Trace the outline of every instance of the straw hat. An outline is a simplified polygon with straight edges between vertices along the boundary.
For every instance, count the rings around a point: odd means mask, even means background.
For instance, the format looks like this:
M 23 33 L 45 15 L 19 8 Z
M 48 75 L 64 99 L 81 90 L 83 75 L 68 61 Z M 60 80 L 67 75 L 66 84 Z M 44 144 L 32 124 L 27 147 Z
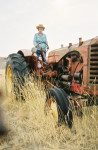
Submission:
M 38 24 L 40 25 L 36 26 L 37 29 L 41 28 L 45 29 L 45 28 L 42 24 Z

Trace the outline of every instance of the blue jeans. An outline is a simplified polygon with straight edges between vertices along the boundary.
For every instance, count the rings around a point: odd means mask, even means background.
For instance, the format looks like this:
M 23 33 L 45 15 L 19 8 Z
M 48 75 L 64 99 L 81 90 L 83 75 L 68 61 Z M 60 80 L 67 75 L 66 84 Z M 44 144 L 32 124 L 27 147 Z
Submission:
M 45 60 L 40 50 L 36 50 L 38 51 L 36 53 L 39 59 L 40 56 L 41 55 L 43 61 L 45 62 Z M 46 58 L 46 51 L 44 51 L 45 56 Z

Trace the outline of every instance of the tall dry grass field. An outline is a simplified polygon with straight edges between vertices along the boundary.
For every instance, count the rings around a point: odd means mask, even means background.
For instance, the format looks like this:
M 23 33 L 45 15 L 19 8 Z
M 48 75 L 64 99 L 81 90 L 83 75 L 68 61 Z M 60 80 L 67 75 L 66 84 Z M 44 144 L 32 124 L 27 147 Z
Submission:
M 97 150 L 98 148 L 98 116 L 98 107 L 96 106 L 88 107 L 84 107 L 83 110 L 83 116 L 82 118 L 77 116 L 75 112 L 74 113 L 74 120 L 72 129 L 70 129 L 66 126 L 63 125 L 58 127 L 51 114 L 46 116 L 44 112 L 45 96 L 45 91 L 43 90 L 43 86 L 39 86 L 39 88 L 34 84 L 34 80 L 31 76 L 28 83 L 27 81 L 23 91 L 26 101 L 24 102 L 20 100 L 16 101 L 14 95 L 11 95 L 11 98 L 5 97 L 3 104 L 5 114 L 6 112 L 5 119 L 5 123 L 9 131 L 7 136 L 1 138 L 0 141 L 0 150 Z M 0 73 L 0 85 L 4 94 L 5 94 L 5 84 L 4 71 L 3 69 Z

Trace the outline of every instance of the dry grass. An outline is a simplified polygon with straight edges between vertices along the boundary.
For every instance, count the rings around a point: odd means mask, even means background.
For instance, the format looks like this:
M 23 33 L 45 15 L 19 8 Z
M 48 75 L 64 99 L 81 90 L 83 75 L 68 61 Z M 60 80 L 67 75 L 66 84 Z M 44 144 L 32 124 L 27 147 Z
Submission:
M 54 120 L 52 116 L 45 116 L 44 110 L 45 94 L 44 90 L 41 90 L 37 88 L 38 87 L 34 85 L 34 82 L 32 78 L 29 82 L 27 82 L 24 88 L 24 93 L 26 100 L 25 102 L 21 102 L 20 100 L 16 101 L 13 95 L 9 98 L 5 98 L 3 105 L 7 110 L 6 113 L 6 118 L 5 122 L 9 130 L 7 137 L 4 137 L 0 139 L 0 150 L 66 150 L 97 150 L 98 148 L 98 144 L 97 146 L 98 140 L 98 124 L 97 120 L 98 116 L 97 110 L 98 112 L 98 107 L 96 107 L 96 106 L 83 108 L 83 114 L 84 114 L 82 118 L 77 117 L 74 112 L 74 122 L 73 127 L 71 130 L 66 126 L 61 125 L 63 126 L 58 127 Z M 3 74 L 0 78 L 0 85 L 3 89 L 3 90 L 5 94 L 4 77 L 4 72 Z

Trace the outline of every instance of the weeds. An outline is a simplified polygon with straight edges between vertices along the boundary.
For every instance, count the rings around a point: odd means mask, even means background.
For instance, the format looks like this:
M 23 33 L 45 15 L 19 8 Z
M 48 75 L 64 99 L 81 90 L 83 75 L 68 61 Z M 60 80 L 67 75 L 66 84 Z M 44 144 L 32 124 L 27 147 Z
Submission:
M 53 115 L 45 115 L 44 110 L 45 99 L 46 97 L 45 92 L 43 86 L 38 86 L 40 87 L 39 89 L 37 85 L 34 84 L 34 80 L 32 76 L 26 82 L 22 92 L 23 92 L 25 98 L 25 102 L 20 100 L 16 101 L 14 95 L 12 94 L 10 98 L 6 98 L 3 104 L 3 106 L 7 109 L 6 114 L 6 125 L 8 126 L 9 132 L 6 138 L 2 139 L 0 139 L 0 150 L 53 150 L 97 150 L 98 148 L 97 142 L 98 134 L 98 124 L 97 120 L 98 116 L 98 107 L 96 106 L 84 107 L 83 110 L 83 114 L 82 118 L 77 116 L 75 111 L 73 112 L 74 118 L 73 126 L 71 130 L 66 126 L 63 125 L 58 127 L 57 124 L 52 116 Z M 2 84 L 5 82 L 3 76 L 0 81 L 3 83 Z M 5 88 L 3 85 L 3 90 L 5 93 Z

